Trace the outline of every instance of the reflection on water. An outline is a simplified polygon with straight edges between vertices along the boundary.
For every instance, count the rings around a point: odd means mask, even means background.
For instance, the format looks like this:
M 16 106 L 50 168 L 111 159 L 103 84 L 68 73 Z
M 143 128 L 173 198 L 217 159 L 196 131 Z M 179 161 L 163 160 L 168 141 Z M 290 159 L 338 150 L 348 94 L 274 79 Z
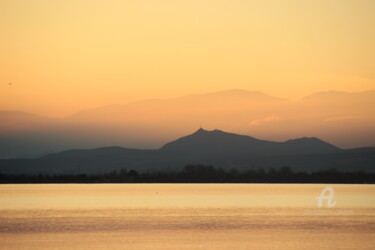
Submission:
M 326 185 L 224 184 L 142 184 L 32 185 L 0 185 L 0 249 L 375 249 L 375 185 L 334 185 L 336 206 L 332 208 L 317 208 L 316 198 Z

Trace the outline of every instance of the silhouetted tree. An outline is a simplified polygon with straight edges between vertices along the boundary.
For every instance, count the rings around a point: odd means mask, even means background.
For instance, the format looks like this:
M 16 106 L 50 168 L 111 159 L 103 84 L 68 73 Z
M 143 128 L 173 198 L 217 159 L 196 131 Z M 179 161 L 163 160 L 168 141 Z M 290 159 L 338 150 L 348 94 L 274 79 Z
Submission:
M 290 175 L 292 173 L 292 169 L 288 166 L 284 166 L 280 168 L 280 173 L 286 175 Z
M 131 183 L 135 182 L 140 183 L 235 183 L 375 183 L 375 173 L 367 173 L 362 171 L 346 172 L 341 172 L 336 169 L 312 172 L 302 172 L 294 173 L 290 167 L 286 166 L 276 169 L 270 169 L 266 171 L 263 169 L 249 170 L 241 172 L 236 169 L 225 170 L 221 168 L 215 168 L 211 166 L 196 164 L 198 165 L 187 165 L 180 171 L 148 171 L 143 173 L 139 173 L 135 170 L 130 170 L 122 169 L 118 172 L 114 171 L 104 174 L 84 174 L 42 175 L 44 174 L 28 175 L 23 174 L 17 175 L 9 175 L 0 173 L 0 183 Z
M 130 177 L 138 177 L 139 176 L 137 171 L 133 170 L 130 170 L 127 175 Z

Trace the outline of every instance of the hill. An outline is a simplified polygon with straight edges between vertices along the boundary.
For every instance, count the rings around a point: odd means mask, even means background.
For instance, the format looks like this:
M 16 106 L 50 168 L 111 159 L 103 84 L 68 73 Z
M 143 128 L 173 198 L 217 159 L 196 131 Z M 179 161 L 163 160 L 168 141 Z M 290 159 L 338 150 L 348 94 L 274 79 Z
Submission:
M 200 129 L 194 133 L 166 144 L 158 150 L 150 150 L 130 149 L 119 147 L 110 147 L 81 150 L 70 150 L 52 154 L 36 159 L 16 159 L 0 160 L 0 173 L 13 174 L 25 173 L 30 174 L 68 174 L 91 173 L 106 173 L 114 170 L 125 169 L 135 169 L 139 171 L 178 170 L 188 164 L 203 163 L 225 168 L 250 169 L 258 169 L 279 168 L 287 165 L 298 171 L 305 171 L 335 168 L 342 170 L 359 170 L 374 171 L 375 161 L 375 148 L 366 148 L 350 150 L 344 150 L 316 138 L 302 138 L 280 142 L 276 142 L 261 140 L 252 137 L 223 132 L 218 130 L 209 131 Z

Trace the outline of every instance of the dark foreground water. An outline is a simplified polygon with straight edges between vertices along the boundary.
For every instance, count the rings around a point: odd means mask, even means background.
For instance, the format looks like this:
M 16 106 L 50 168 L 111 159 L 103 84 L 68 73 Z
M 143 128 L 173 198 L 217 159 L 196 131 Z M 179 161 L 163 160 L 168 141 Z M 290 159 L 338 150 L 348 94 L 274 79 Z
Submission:
M 326 185 L 316 184 L 310 185 L 276 184 L 54 184 L 28 185 L 0 185 L 0 249 L 216 249 L 375 249 L 375 185 Z M 317 206 L 317 198 L 325 187 L 332 187 L 334 194 L 326 190 L 321 208 Z M 327 208 L 327 201 L 333 206 Z

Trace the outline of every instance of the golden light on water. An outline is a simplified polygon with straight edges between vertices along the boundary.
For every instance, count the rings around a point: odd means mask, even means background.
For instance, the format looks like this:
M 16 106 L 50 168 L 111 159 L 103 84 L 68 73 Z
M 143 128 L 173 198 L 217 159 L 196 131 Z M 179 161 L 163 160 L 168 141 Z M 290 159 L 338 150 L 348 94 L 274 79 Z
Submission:
M 326 185 L 268 184 L 124 184 L 71 185 L 1 185 L 0 190 L 0 239 L 3 249 L 67 249 L 107 248 L 118 249 L 126 248 L 137 249 L 226 249 L 230 248 L 247 249 L 251 246 L 257 249 L 316 249 L 317 244 L 322 249 L 335 249 L 338 245 L 342 249 L 371 249 L 374 245 L 375 185 L 329 185 L 335 189 L 334 199 L 337 203 L 334 208 L 317 208 L 315 198 Z

